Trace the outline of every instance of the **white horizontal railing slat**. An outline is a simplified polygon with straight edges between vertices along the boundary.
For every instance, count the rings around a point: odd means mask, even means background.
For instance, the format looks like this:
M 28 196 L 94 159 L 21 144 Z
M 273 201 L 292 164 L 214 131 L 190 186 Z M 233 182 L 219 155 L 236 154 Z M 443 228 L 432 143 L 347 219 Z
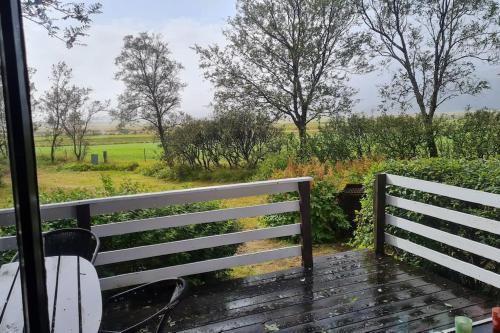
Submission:
M 146 271 L 136 272 L 104 278 L 100 279 L 101 289 L 106 290 L 145 283 L 173 277 L 178 277 L 197 274 L 231 268 L 237 266 L 253 264 L 260 262 L 297 256 L 301 255 L 301 246 L 292 246 L 283 248 L 253 253 L 220 258 L 197 262 L 180 265 L 155 269 Z
M 104 237 L 151 230 L 169 228 L 190 225 L 223 221 L 234 219 L 244 218 L 298 211 L 299 209 L 299 200 L 259 205 L 246 207 L 232 208 L 184 214 L 123 222 L 92 226 L 92 231 L 99 237 Z
M 103 201 L 94 202 L 91 206 L 91 214 L 94 215 L 104 214 L 118 211 L 131 210 L 145 208 L 152 208 L 163 207 L 171 205 L 193 203 L 198 202 L 241 197 L 290 192 L 298 190 L 298 182 L 310 180 L 309 178 L 295 179 L 257 182 L 243 184 L 227 185 L 172 191 L 155 194 L 149 194 L 138 196 L 128 196 L 107 198 Z
M 386 195 L 386 204 L 392 206 L 419 213 L 429 216 L 481 230 L 500 235 L 500 222 L 493 220 L 460 212 L 440 207 L 389 195 Z
M 393 226 L 400 228 L 425 237 L 475 254 L 495 261 L 500 263 L 500 249 L 468 239 L 458 236 L 433 228 L 398 217 L 386 213 L 386 223 Z
M 498 288 L 500 288 L 500 274 L 495 273 L 449 256 L 425 247 L 404 239 L 385 233 L 385 239 L 386 243 L 423 258 L 473 278 Z
M 289 236 L 300 234 L 300 223 L 288 225 L 247 231 L 196 238 L 138 247 L 124 249 L 99 253 L 95 265 L 104 265 L 114 263 L 164 255 L 203 249 L 221 246 L 242 243 L 251 241 Z
M 1 237 L 0 240 L 0 251 L 10 250 L 17 249 L 17 240 L 15 236 L 8 236 L 4 237 Z
M 301 177 L 248 183 L 216 186 L 151 193 L 82 200 L 55 204 L 41 205 L 41 216 L 43 221 L 47 221 L 68 218 L 76 218 L 76 205 L 90 205 L 91 216 L 102 214 L 140 209 L 166 207 L 170 205 L 181 204 L 215 200 L 259 195 L 292 192 L 298 190 L 298 183 L 311 181 L 312 177 Z M 14 209 L 10 208 L 0 210 L 0 226 L 15 225 Z
M 433 182 L 412 178 L 388 174 L 387 175 L 387 185 L 393 185 L 402 187 L 426 192 L 439 195 L 470 202 L 493 207 L 500 208 L 500 194 L 496 194 L 449 185 Z

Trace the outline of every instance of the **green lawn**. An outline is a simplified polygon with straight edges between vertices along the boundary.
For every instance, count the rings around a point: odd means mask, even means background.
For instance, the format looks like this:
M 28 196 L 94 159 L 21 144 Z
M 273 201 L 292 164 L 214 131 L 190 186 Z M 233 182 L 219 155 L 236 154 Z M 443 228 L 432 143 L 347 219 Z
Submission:
M 117 134 L 95 135 L 90 135 L 86 137 L 90 145 L 114 144 L 137 143 L 150 143 L 154 141 L 154 135 L 151 133 L 142 133 L 138 134 Z M 35 142 L 37 147 L 50 146 L 50 140 L 45 136 L 35 136 Z M 62 139 L 63 140 L 62 145 L 70 145 L 70 139 L 64 136 Z
M 101 161 L 103 151 L 107 151 L 108 157 L 108 162 L 139 162 L 157 160 L 160 149 L 158 143 L 147 142 L 143 143 L 107 144 L 95 145 L 91 145 L 85 159 L 86 161 L 90 161 L 90 154 L 98 154 Z M 62 146 L 57 148 L 56 155 L 56 159 L 64 160 L 67 155 L 68 160 L 73 160 L 72 146 Z M 48 158 L 50 154 L 50 147 L 37 145 L 36 152 L 38 156 L 42 156 Z

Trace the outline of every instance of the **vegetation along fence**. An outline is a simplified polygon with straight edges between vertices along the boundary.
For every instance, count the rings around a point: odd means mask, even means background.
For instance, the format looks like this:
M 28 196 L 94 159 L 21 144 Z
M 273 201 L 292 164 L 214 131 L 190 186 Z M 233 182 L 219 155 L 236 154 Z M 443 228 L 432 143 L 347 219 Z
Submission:
M 301 215 L 301 223 L 224 234 L 102 252 L 97 256 L 96 265 L 106 265 L 152 257 L 242 243 L 257 240 L 300 235 L 302 244 L 264 251 L 147 270 L 101 278 L 101 288 L 104 290 L 150 282 L 169 277 L 190 275 L 208 272 L 265 261 L 302 255 L 302 264 L 307 271 L 313 270 L 310 213 L 310 184 L 313 178 L 307 177 L 218 186 L 133 195 L 41 205 L 41 214 L 43 222 L 72 218 L 77 220 L 79 228 L 91 228 L 100 238 L 104 237 L 191 225 L 299 211 Z M 91 226 L 90 220 L 92 216 L 140 209 L 157 208 L 173 205 L 268 194 L 284 193 L 298 191 L 301 199 L 275 203 L 174 215 Z M 2 209 L 0 213 L 0 227 L 15 225 L 14 209 Z M 11 236 L 0 238 L 0 251 L 17 248 L 16 237 Z
M 469 189 L 389 174 L 378 174 L 375 183 L 374 210 L 375 220 L 374 228 L 375 236 L 375 249 L 378 254 L 384 254 L 384 243 L 413 254 L 500 289 L 500 274 L 463 261 L 387 232 L 386 225 L 442 243 L 455 248 L 500 263 L 500 249 L 489 245 L 418 223 L 413 222 L 407 219 L 386 213 L 386 207 L 390 206 L 435 218 L 496 235 L 500 235 L 500 222 L 498 221 L 457 211 L 402 198 L 387 194 L 387 185 L 411 190 L 415 190 L 467 202 L 496 208 L 500 208 L 500 195 Z

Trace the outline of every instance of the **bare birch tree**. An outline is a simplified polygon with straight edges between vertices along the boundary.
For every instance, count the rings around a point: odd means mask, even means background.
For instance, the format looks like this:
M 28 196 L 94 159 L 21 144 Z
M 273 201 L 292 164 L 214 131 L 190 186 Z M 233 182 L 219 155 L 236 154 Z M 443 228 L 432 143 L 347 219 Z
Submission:
M 180 102 L 180 92 L 186 85 L 179 79 L 179 73 L 183 68 L 181 64 L 171 58 L 171 53 L 166 42 L 162 40 L 162 36 L 158 34 L 151 34 L 144 32 L 136 36 L 128 35 L 124 37 L 124 43 L 121 53 L 115 60 L 118 70 L 115 75 L 116 79 L 121 80 L 125 85 L 125 91 L 118 97 L 118 109 L 111 113 L 114 118 L 120 120 L 120 127 L 135 121 L 144 121 L 154 130 L 160 141 L 164 154 L 168 153 L 167 136 L 167 131 L 179 121 L 179 114 L 178 109 Z
M 396 69 L 391 81 L 381 88 L 381 94 L 384 100 L 389 106 L 396 105 L 404 110 L 416 105 L 424 121 L 426 142 L 429 155 L 433 157 L 438 155 L 435 139 L 433 119 L 436 112 L 443 103 L 463 94 L 476 95 L 489 88 L 489 83 L 476 77 L 476 65 L 480 62 L 493 64 L 498 63 L 500 56 L 499 26 L 500 22 L 498 2 L 491 0 L 357 0 L 357 7 L 364 23 L 373 34 L 371 45 L 373 49 L 383 60 L 383 64 L 390 63 L 395 65 Z

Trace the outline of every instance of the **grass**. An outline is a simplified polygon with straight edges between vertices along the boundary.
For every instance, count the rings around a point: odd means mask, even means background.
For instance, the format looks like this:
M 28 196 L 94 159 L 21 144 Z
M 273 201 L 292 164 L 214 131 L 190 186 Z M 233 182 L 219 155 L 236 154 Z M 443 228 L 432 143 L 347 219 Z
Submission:
M 138 134 L 115 134 L 95 135 L 91 135 L 87 136 L 87 140 L 91 146 L 97 145 L 137 143 L 150 143 L 154 142 L 154 135 L 150 133 L 140 133 Z M 46 136 L 35 136 L 35 143 L 37 147 L 50 147 L 51 144 L 49 138 Z M 70 145 L 71 143 L 68 137 L 62 137 L 62 145 Z
M 108 162 L 130 162 L 134 161 L 138 162 L 157 161 L 161 148 L 155 143 L 150 142 L 148 143 L 132 143 L 112 144 L 90 145 L 85 161 L 90 163 L 91 154 L 99 154 L 99 160 L 102 161 L 103 152 L 107 150 Z M 74 159 L 71 146 L 61 146 L 56 151 L 56 159 L 62 161 L 66 160 L 70 161 Z M 36 146 L 36 154 L 44 159 L 48 160 L 50 155 L 50 147 L 46 146 Z

